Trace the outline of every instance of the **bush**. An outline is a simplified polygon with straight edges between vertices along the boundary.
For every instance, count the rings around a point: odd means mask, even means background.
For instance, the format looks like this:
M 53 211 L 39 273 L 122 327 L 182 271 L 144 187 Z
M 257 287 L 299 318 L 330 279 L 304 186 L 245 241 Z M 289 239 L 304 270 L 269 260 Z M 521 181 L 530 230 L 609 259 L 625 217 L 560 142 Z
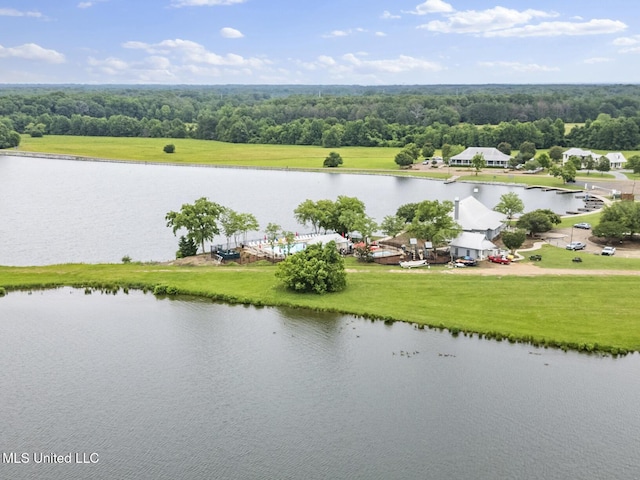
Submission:
M 342 164 L 343 164 L 343 160 L 340 155 L 336 152 L 331 152 L 325 159 L 323 165 L 325 167 L 337 167 Z
M 282 281 L 287 289 L 302 293 L 314 293 L 321 294 L 340 291 L 346 287 L 346 277 L 343 258 L 338 254 L 336 243 L 332 241 L 325 245 L 319 244 L 311 244 L 304 250 L 288 257 L 277 266 L 276 277 Z
M 6 295 L 6 289 L 4 287 L 0 287 L 0 297 L 2 297 Z
M 127 264 L 131 263 L 132 260 L 130 256 L 126 255 L 124 256 L 123 256 L 121 260 L 123 264 Z
M 175 145 L 173 144 L 168 144 L 164 146 L 163 151 L 166 153 L 170 154 L 175 152 Z

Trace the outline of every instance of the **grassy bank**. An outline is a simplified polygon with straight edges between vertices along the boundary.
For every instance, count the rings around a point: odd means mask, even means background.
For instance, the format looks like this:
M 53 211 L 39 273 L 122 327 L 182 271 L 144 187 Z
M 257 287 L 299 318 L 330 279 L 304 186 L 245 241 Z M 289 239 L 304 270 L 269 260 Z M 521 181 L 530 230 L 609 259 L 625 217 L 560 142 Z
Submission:
M 640 322 L 637 316 L 637 301 L 631 293 L 640 287 L 640 276 L 601 276 L 596 283 L 591 276 L 559 276 L 547 275 L 536 277 L 457 275 L 446 274 L 447 270 L 434 268 L 424 273 L 408 272 L 395 267 L 349 265 L 348 287 L 344 292 L 322 296 L 294 294 L 284 290 L 275 279 L 273 265 L 241 267 L 183 267 L 141 264 L 113 265 L 86 265 L 82 264 L 39 267 L 0 267 L 0 286 L 5 288 L 10 296 L 11 289 L 26 289 L 67 285 L 79 287 L 87 286 L 108 290 L 118 287 L 138 288 L 152 291 L 159 285 L 175 294 L 192 294 L 224 301 L 260 305 L 282 305 L 340 312 L 374 318 L 412 322 L 421 325 L 448 329 L 452 332 L 473 332 L 488 337 L 564 348 L 622 353 L 640 350 Z

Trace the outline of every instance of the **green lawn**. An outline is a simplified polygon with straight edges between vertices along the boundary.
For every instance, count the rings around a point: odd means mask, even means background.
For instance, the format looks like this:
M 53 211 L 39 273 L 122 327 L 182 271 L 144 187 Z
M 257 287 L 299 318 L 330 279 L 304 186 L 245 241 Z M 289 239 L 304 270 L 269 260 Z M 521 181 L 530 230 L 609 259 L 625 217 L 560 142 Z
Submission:
M 235 144 L 211 141 L 188 139 L 116 138 L 108 137 L 50 136 L 35 138 L 24 136 L 20 147 L 22 151 L 65 154 L 88 157 L 183 164 L 206 164 L 228 166 L 262 167 L 308 169 L 322 169 L 324 160 L 331 151 L 336 151 L 342 156 L 344 164 L 336 170 L 385 170 L 400 171 L 394 159 L 400 148 L 360 147 L 345 147 L 334 149 L 310 146 Z M 171 142 L 176 148 L 175 153 L 167 154 L 163 152 L 163 147 Z
M 544 275 L 535 277 L 456 275 L 443 268 L 433 268 L 424 273 L 408 272 L 397 267 L 365 266 L 349 261 L 348 287 L 344 292 L 319 296 L 312 294 L 296 294 L 283 290 L 274 277 L 274 267 L 270 265 L 257 265 L 242 267 L 182 267 L 140 264 L 116 265 L 60 265 L 41 267 L 0 267 L 0 285 L 8 290 L 51 286 L 116 285 L 150 289 L 160 284 L 174 287 L 180 293 L 200 295 L 220 300 L 261 305 L 284 305 L 342 312 L 374 318 L 400 320 L 423 325 L 484 334 L 489 337 L 501 337 L 579 349 L 598 344 L 595 349 L 621 349 L 632 351 L 640 350 L 640 323 L 635 295 L 624 294 L 640 289 L 640 276 L 599 276 L 596 281 L 589 275 L 571 276 Z M 559 249 L 555 252 L 544 249 L 542 266 L 568 263 L 563 256 L 573 254 Z M 599 259 L 594 256 L 593 260 L 619 260 L 615 258 Z

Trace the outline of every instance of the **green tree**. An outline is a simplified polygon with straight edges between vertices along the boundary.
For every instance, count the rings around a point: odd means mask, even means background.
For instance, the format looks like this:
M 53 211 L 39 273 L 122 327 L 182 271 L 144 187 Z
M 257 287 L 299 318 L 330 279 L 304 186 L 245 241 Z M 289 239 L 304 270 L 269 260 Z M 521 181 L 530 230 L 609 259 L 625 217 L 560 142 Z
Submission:
M 623 239 L 627 231 L 626 227 L 622 221 L 601 221 L 593 227 L 592 232 L 594 236 L 602 238 L 606 238 L 610 242 L 615 241 L 619 241 Z
M 10 129 L 5 123 L 0 122 L 0 149 L 12 148 L 17 147 L 20 143 L 21 138 L 19 134 L 14 130 Z
M 266 239 L 270 246 L 272 251 L 273 251 L 276 243 L 278 239 L 279 232 L 281 231 L 281 226 L 277 224 L 273 223 L 268 223 L 265 229 L 265 235 Z
M 256 218 L 253 214 L 247 213 L 240 213 L 238 221 L 239 225 L 238 233 L 242 233 L 243 237 L 243 242 L 247 242 L 247 233 L 250 231 L 259 231 L 259 224 Z M 236 237 L 236 243 L 238 243 L 238 239 Z
M 342 257 L 338 253 L 336 243 L 332 241 L 325 245 L 319 244 L 310 244 L 302 251 L 288 257 L 277 266 L 276 277 L 290 290 L 301 293 L 312 293 L 321 294 L 342 291 L 346 286 L 346 274 Z
M 604 156 L 602 156 L 598 162 L 596 166 L 596 168 L 601 174 L 601 176 L 606 172 L 610 171 L 610 162 L 608 158 Z
M 365 215 L 365 206 L 363 202 L 357 198 L 340 195 L 334 204 L 331 224 L 330 229 L 336 232 L 344 235 L 357 230 L 360 223 L 364 221 Z
M 595 159 L 591 156 L 590 156 L 585 159 L 584 166 L 586 170 L 587 168 L 587 175 L 589 175 L 591 170 L 592 170 L 596 167 L 596 163 Z
M 432 242 L 434 250 L 439 246 L 446 244 L 446 242 L 458 236 L 462 230 L 459 224 L 454 221 L 452 213 L 454 208 L 453 202 L 449 201 L 439 202 L 438 200 L 432 201 L 427 200 L 419 203 L 417 206 L 416 213 L 411 224 L 408 228 L 408 232 L 420 239 Z
M 206 197 L 202 197 L 191 204 L 183 204 L 179 212 L 171 211 L 164 217 L 167 223 L 167 227 L 171 227 L 175 236 L 177 230 L 184 229 L 187 231 L 187 238 L 201 245 L 203 252 L 205 251 L 204 242 L 207 240 L 211 241 L 215 235 L 219 234 L 219 228 L 217 222 L 224 208 L 216 203 L 209 201 Z
M 322 219 L 322 214 L 318 205 L 314 201 L 307 199 L 298 205 L 294 211 L 294 216 L 297 221 L 305 227 L 309 224 L 312 225 L 314 233 L 318 233 Z
M 548 154 L 543 152 L 537 158 L 537 162 L 539 163 L 540 167 L 547 169 L 551 167 L 552 163 L 551 159 Z
M 632 201 L 620 201 L 604 207 L 601 214 L 600 223 L 613 222 L 623 225 L 625 235 L 627 235 L 631 238 L 636 232 L 640 232 L 640 203 Z
M 525 141 L 520 144 L 519 151 L 522 157 L 525 162 L 534 157 L 536 153 L 536 148 L 534 143 L 530 141 Z
M 227 251 L 230 247 L 230 241 L 231 237 L 237 235 L 240 231 L 240 214 L 229 208 L 223 207 L 222 211 L 219 217 L 219 221 L 222 232 L 226 238 L 227 242 Z
M 291 250 L 293 245 L 295 244 L 296 238 L 294 232 L 288 231 L 282 231 L 281 233 L 284 241 L 286 256 L 290 255 Z
M 343 160 L 341 156 L 336 152 L 331 152 L 325 159 L 323 163 L 324 168 L 325 167 L 338 167 L 338 166 L 343 164 Z
M 526 239 L 526 231 L 522 229 L 515 229 L 517 230 L 505 231 L 501 232 L 501 238 L 505 246 L 512 252 L 521 247 Z
M 518 195 L 514 192 L 509 192 L 502 195 L 501 196 L 498 204 L 494 208 L 495 211 L 502 213 L 507 216 L 509 220 L 516 214 L 521 214 L 524 210 L 524 204 Z
M 163 151 L 166 153 L 171 154 L 175 152 L 175 145 L 173 144 L 168 144 L 164 146 Z
M 472 157 L 471 162 L 471 166 L 474 168 L 475 172 L 476 177 L 480 171 L 484 168 L 486 167 L 486 162 L 483 154 L 481 153 L 477 153 Z
M 549 150 L 548 154 L 551 159 L 556 163 L 562 160 L 563 156 L 564 150 L 562 147 L 558 146 L 552 146 Z
M 625 165 L 625 168 L 630 169 L 632 170 L 635 175 L 640 174 L 640 155 L 634 155 L 628 159 Z
M 417 210 L 419 203 L 409 203 L 401 206 L 397 209 L 396 216 L 402 218 L 405 223 L 411 223 L 416 215 Z
M 183 258 L 196 255 L 197 253 L 197 244 L 191 239 L 187 238 L 184 236 L 180 236 L 179 244 L 179 248 L 176 254 L 176 258 Z
M 568 161 L 564 166 L 554 165 L 549 169 L 549 174 L 555 177 L 561 177 L 564 183 L 575 181 L 576 173 L 576 169 L 574 163 Z
M 396 164 L 398 164 L 402 169 L 402 167 L 406 167 L 412 165 L 414 162 L 414 158 L 406 150 L 402 150 L 396 155 L 394 160 Z
M 497 150 L 507 155 L 511 155 L 512 147 L 510 143 L 506 142 L 500 142 L 497 147 Z
M 405 219 L 397 215 L 388 215 L 383 218 L 383 222 L 379 225 L 383 234 L 389 236 L 394 237 L 398 234 L 404 230 L 406 224 Z
M 516 224 L 517 228 L 523 229 L 533 235 L 551 230 L 553 226 L 558 224 L 562 221 L 559 216 L 553 212 L 547 209 L 539 209 L 526 213 L 519 218 Z
M 426 142 L 423 146 L 421 150 L 421 153 L 424 158 L 429 158 L 433 156 L 435 152 L 435 148 L 431 142 Z

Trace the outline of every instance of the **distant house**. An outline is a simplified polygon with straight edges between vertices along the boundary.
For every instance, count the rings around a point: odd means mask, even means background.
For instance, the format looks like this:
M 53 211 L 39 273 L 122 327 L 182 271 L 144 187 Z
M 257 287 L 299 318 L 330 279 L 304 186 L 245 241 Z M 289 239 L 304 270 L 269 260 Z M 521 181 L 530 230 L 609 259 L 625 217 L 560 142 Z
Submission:
M 487 167 L 496 167 L 505 168 L 509 166 L 510 156 L 501 152 L 495 148 L 481 147 L 469 147 L 461 153 L 450 158 L 449 163 L 450 166 L 471 166 L 471 161 L 475 155 L 479 154 L 483 155 Z
M 449 246 L 452 258 L 457 258 L 465 256 L 480 260 L 484 259 L 498 250 L 498 247 L 486 238 L 486 236 L 480 233 L 466 232 L 462 232 L 457 238 L 450 242 Z
M 627 160 L 621 152 L 612 152 L 605 154 L 600 154 L 574 147 L 569 149 L 563 153 L 562 161 L 563 165 L 572 157 L 577 157 L 581 159 L 582 168 L 586 167 L 586 162 L 590 157 L 597 163 L 603 155 L 609 160 L 611 169 L 619 169 L 623 167 Z
M 498 236 L 504 228 L 507 217 L 503 214 L 490 209 L 472 196 L 468 196 L 460 201 L 457 197 L 454 201 L 454 207 L 453 218 L 462 228 L 464 232 L 478 233 L 483 234 L 489 241 Z

